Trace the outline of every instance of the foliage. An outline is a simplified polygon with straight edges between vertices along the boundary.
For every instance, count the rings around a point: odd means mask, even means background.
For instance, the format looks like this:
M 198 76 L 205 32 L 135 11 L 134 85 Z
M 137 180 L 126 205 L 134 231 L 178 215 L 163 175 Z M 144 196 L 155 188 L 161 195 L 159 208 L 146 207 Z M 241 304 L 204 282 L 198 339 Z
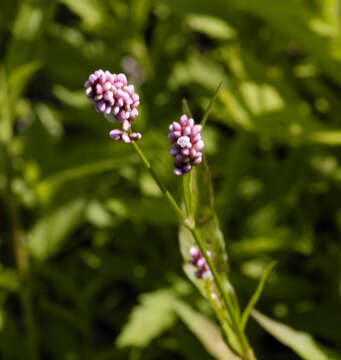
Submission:
M 341 30 L 338 0 L 210 0 L 110 0 L 0 1 L 0 217 L 0 358 L 6 360 L 29 358 L 30 337 L 26 335 L 27 318 L 19 301 L 21 288 L 31 297 L 41 358 L 70 360 L 137 359 L 198 359 L 223 358 L 224 348 L 217 356 L 214 344 L 224 346 L 217 332 L 209 305 L 184 278 L 178 244 L 177 220 L 130 146 L 114 142 L 109 138 L 110 124 L 94 111 L 84 95 L 83 84 L 90 73 L 99 68 L 126 73 L 142 99 L 140 116 L 133 125 L 144 135 L 140 145 L 177 199 L 181 201 L 181 181 L 172 174 L 172 160 L 169 154 L 168 125 L 182 114 L 182 99 L 186 98 L 195 120 L 202 118 L 219 83 L 223 82 L 204 128 L 205 150 L 213 181 L 215 210 L 211 214 L 209 189 L 200 194 L 205 205 L 198 210 L 204 236 L 213 241 L 222 266 L 227 266 L 222 255 L 226 247 L 228 258 L 228 275 L 245 309 L 268 264 L 275 260 L 279 263 L 268 280 L 256 306 L 263 314 L 252 310 L 255 321 L 249 319 L 247 333 L 259 359 L 339 359 L 341 351 L 341 280 L 340 253 L 341 209 L 338 202 L 341 182 L 340 145 Z M 11 206 L 14 206 L 30 257 L 31 271 L 28 279 L 13 256 Z M 198 189 L 208 188 L 206 176 L 198 176 Z M 185 263 L 185 272 L 193 276 L 193 267 Z M 181 248 L 186 259 L 188 248 Z M 206 224 L 206 214 L 213 215 Z M 205 170 L 202 164 L 196 174 Z

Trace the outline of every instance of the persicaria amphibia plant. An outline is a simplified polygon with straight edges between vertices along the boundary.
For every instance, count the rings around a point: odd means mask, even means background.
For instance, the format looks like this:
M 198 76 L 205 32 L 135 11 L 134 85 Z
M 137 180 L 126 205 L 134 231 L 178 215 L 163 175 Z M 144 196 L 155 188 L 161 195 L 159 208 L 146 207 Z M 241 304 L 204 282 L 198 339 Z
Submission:
M 170 132 L 168 136 L 172 144 L 171 154 L 174 158 L 174 173 L 182 178 L 184 187 L 185 209 L 182 208 L 171 194 L 153 169 L 149 161 L 135 141 L 142 139 L 142 134 L 132 131 L 132 123 L 138 115 L 137 107 L 140 99 L 136 93 L 133 85 L 128 85 L 127 79 L 124 74 L 112 74 L 108 71 L 98 70 L 91 74 L 85 84 L 87 98 L 96 105 L 96 110 L 101 113 L 111 121 L 122 123 L 122 129 L 114 129 L 110 131 L 110 137 L 115 140 L 131 144 L 163 193 L 170 206 L 175 210 L 183 226 L 191 234 L 191 242 L 195 242 L 187 254 L 188 260 L 193 266 L 193 271 L 200 287 L 205 287 L 205 295 L 211 302 L 227 338 L 233 333 L 234 339 L 231 349 L 238 355 L 241 360 L 255 360 L 252 349 L 249 345 L 244 332 L 245 325 L 252 307 L 247 307 L 242 317 L 241 315 L 237 299 L 226 273 L 219 272 L 216 265 L 217 249 L 213 256 L 207 248 L 208 240 L 211 248 L 212 242 L 205 237 L 196 223 L 195 213 L 191 209 L 196 206 L 193 193 L 192 177 L 187 175 L 193 168 L 202 162 L 204 143 L 201 137 L 201 132 L 218 91 L 219 87 L 201 121 L 201 125 L 195 123 L 193 118 L 183 114 L 178 121 L 174 121 L 169 127 Z M 212 209 L 211 218 L 216 216 Z

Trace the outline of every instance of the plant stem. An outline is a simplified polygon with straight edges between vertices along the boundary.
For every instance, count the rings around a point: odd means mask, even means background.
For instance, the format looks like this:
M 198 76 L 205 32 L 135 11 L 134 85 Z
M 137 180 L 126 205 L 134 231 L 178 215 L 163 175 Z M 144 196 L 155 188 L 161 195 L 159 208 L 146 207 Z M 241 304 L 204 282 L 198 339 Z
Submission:
M 29 256 L 22 229 L 20 223 L 14 195 L 12 189 L 13 173 L 12 159 L 6 144 L 2 144 L 5 161 L 6 171 L 6 194 L 9 213 L 9 218 L 11 227 L 13 244 L 16 263 L 21 282 L 20 285 L 20 300 L 25 323 L 27 339 L 32 360 L 39 360 L 39 350 L 36 327 L 34 317 L 32 298 L 32 294 L 30 282 L 30 271 Z
M 218 288 L 226 309 L 229 315 L 230 319 L 232 323 L 231 325 L 234 330 L 236 335 L 239 339 L 243 352 L 243 359 L 248 360 L 254 359 L 254 357 L 249 357 L 250 346 L 242 329 L 240 323 L 232 298 L 228 295 L 225 289 L 222 281 L 211 258 L 208 256 L 207 252 L 206 247 L 202 240 L 199 232 L 197 228 L 193 228 L 187 227 L 191 232 L 196 242 L 208 265 L 213 276 L 215 282 Z
M 149 161 L 144 154 L 141 149 L 137 144 L 137 143 L 133 141 L 132 144 L 133 147 L 147 168 L 159 187 L 171 206 L 175 211 L 182 221 L 184 222 L 186 221 L 186 217 L 180 207 L 177 203 L 174 198 L 167 189 L 159 177 L 155 172 L 151 166 L 150 162 Z
M 243 360 L 255 360 L 252 350 L 249 345 L 245 335 L 240 325 L 239 312 L 236 311 L 232 298 L 228 296 L 227 292 L 225 291 L 223 283 L 212 260 L 207 254 L 206 248 L 202 240 L 198 230 L 187 218 L 185 214 L 177 203 L 173 196 L 169 192 L 158 176 L 153 170 L 149 161 L 144 154 L 139 146 L 133 140 L 132 145 L 135 150 L 149 171 L 171 206 L 176 212 L 186 227 L 192 234 L 209 267 L 222 298 L 226 309 L 229 315 L 235 333 L 239 340 L 243 352 L 242 357 Z

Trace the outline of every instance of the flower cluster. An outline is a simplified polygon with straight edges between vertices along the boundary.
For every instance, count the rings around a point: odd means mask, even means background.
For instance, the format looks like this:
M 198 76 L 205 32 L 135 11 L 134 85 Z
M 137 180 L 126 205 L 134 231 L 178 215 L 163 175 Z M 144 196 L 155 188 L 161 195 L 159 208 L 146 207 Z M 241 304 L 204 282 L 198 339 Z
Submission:
M 117 130 L 112 137 L 116 140 L 122 140 L 126 142 L 131 142 L 131 140 L 137 140 L 142 137 L 140 133 L 127 134 L 131 127 L 131 122 L 134 121 L 138 113 L 137 107 L 139 104 L 139 97 L 135 92 L 134 85 L 128 85 L 127 79 L 124 74 L 112 74 L 108 71 L 98 70 L 91 74 L 85 84 L 87 97 L 92 102 L 96 104 L 96 110 L 104 114 L 109 121 L 114 121 L 121 122 L 123 131 Z
M 141 134 L 137 132 L 133 132 L 129 134 L 125 132 L 118 129 L 112 129 L 109 134 L 111 138 L 117 141 L 123 140 L 126 143 L 131 143 L 131 141 L 137 141 L 141 139 L 142 137 L 142 135 Z
M 198 279 L 211 279 L 212 281 L 213 277 L 212 274 L 205 259 L 203 255 L 199 249 L 195 247 L 191 247 L 189 251 L 190 259 L 190 263 L 195 266 L 197 270 L 195 274 Z M 208 250 L 206 255 L 211 256 L 211 254 Z
M 170 130 L 169 137 L 170 140 L 173 145 L 170 152 L 174 157 L 174 173 L 179 176 L 184 175 L 190 171 L 192 167 L 202 162 L 202 150 L 204 146 L 204 142 L 201 138 L 201 125 L 195 125 L 193 119 L 189 118 L 185 115 L 181 115 L 179 122 L 173 122 L 168 129 Z

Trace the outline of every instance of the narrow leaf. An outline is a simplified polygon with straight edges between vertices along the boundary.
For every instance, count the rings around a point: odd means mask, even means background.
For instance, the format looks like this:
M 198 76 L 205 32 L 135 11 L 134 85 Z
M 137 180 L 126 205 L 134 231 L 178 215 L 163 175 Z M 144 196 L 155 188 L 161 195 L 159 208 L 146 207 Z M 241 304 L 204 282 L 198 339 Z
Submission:
M 8 80 L 9 94 L 10 99 L 11 103 L 11 106 L 15 106 L 17 100 L 20 96 L 27 85 L 31 78 L 37 70 L 41 67 L 41 63 L 38 61 L 32 61 L 25 64 L 19 66 L 14 70 L 12 72 Z
M 218 93 L 223 83 L 221 81 L 217 88 L 212 98 L 210 103 L 207 108 L 201 120 L 201 124 L 203 128 L 204 127 L 206 123 L 208 117 L 216 99 L 218 95 Z
M 139 347 L 144 347 L 170 327 L 172 326 L 176 318 L 173 307 L 174 305 L 174 296 L 172 292 L 168 290 L 159 290 L 152 293 L 141 295 L 141 303 L 134 308 L 127 323 L 118 337 L 116 343 L 118 347 L 134 346 Z
M 186 304 L 180 301 L 176 301 L 175 306 L 175 310 L 182 320 L 193 334 L 197 337 L 206 349 L 215 359 L 220 360 L 237 360 L 239 359 L 226 345 L 221 335 L 219 327 L 212 321 L 206 317 L 195 311 Z
M 242 329 L 245 329 L 248 319 L 252 310 L 256 304 L 259 299 L 263 289 L 266 281 L 277 262 L 273 261 L 268 265 L 264 271 L 257 288 L 246 307 L 242 315 L 241 321 L 241 325 Z
M 77 199 L 59 208 L 51 214 L 48 214 L 42 217 L 35 225 L 29 234 L 29 245 L 31 253 L 36 259 L 42 261 L 55 254 L 62 248 L 66 239 L 76 228 L 82 221 L 84 217 L 85 201 Z
M 39 197 L 42 202 L 47 202 L 53 195 L 65 182 L 79 179 L 99 173 L 120 167 L 127 163 L 127 158 L 123 159 L 117 158 L 112 159 L 98 160 L 97 162 L 93 162 L 65 169 L 42 180 L 36 185 L 36 190 Z
M 187 100 L 184 97 L 182 100 L 183 108 L 183 110 L 186 115 L 191 118 L 193 118 L 193 116 L 189 107 Z
M 262 314 L 254 309 L 252 313 L 253 318 L 267 331 L 283 344 L 290 348 L 300 356 L 303 360 L 341 360 L 341 354 L 327 348 L 316 342 L 310 334 L 292 329 L 288 326 L 273 320 Z

